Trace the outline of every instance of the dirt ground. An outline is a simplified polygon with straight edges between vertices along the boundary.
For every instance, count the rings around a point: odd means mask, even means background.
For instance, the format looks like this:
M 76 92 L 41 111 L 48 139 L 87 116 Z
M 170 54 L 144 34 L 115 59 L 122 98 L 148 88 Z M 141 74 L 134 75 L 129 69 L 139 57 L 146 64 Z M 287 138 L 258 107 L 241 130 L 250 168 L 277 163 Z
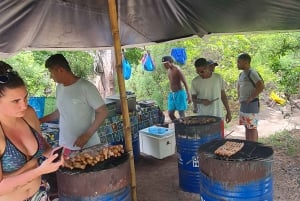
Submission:
M 158 159 L 145 155 L 141 153 L 140 160 L 136 164 L 137 197 L 139 201 L 200 201 L 200 195 L 193 193 L 183 192 L 179 187 L 177 155 L 175 154 L 163 159 Z M 274 201 L 295 201 L 300 200 L 300 153 L 293 157 L 286 155 L 284 148 L 274 148 L 274 153 L 273 155 L 274 161 L 272 165 L 273 173 L 273 187 Z M 262 107 L 259 126 L 259 137 L 266 137 L 277 132 L 285 129 L 292 130 L 293 135 L 300 139 L 300 111 L 291 114 L 289 118 L 285 119 L 283 117 L 281 108 L 273 108 L 263 105 Z M 227 138 L 237 138 L 244 139 L 244 128 L 236 125 L 236 122 L 232 122 L 225 130 L 225 135 L 228 134 Z

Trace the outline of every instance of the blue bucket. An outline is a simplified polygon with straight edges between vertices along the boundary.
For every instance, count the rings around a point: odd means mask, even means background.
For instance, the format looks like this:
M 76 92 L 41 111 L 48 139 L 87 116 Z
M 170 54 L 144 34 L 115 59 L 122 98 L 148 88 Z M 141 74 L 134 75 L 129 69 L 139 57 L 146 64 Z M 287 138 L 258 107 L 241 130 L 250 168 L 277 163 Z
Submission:
M 176 143 L 178 155 L 179 187 L 184 191 L 194 193 L 200 193 L 200 179 L 199 166 L 199 162 L 197 154 L 198 148 L 203 144 L 215 139 L 221 138 L 221 120 L 219 117 L 209 116 L 192 116 L 190 117 L 186 117 L 182 120 L 175 123 L 175 127 Z
M 45 97 L 30 97 L 28 101 L 28 104 L 34 109 L 37 114 L 38 118 L 40 118 L 44 116 L 45 101 Z
M 213 153 L 217 148 L 223 145 L 228 140 L 222 139 L 218 139 L 205 144 L 199 148 L 199 161 L 202 165 L 199 167 L 200 177 L 200 200 L 207 201 L 229 200 L 236 201 L 245 201 L 243 200 L 255 201 L 259 200 L 264 201 L 273 201 L 273 194 L 272 159 L 273 152 L 272 148 L 259 143 L 249 141 L 233 139 L 227 139 L 233 141 L 243 142 L 244 146 L 240 151 L 229 157 L 219 156 Z

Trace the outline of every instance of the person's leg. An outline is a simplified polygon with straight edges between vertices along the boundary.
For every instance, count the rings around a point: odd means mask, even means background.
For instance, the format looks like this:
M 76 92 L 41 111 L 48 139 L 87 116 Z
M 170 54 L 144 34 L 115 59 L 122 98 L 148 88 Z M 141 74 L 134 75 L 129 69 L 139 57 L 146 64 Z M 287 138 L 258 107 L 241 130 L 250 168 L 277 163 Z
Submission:
M 173 109 L 172 111 L 168 111 L 169 116 L 172 121 L 176 119 L 175 112 Z
M 258 140 L 258 133 L 257 129 L 258 121 L 258 114 L 256 113 L 246 113 L 240 112 L 240 114 L 239 121 L 240 125 L 244 125 L 245 127 L 245 136 L 246 140 L 254 141 L 257 142 Z
M 185 116 L 185 111 L 187 108 L 187 96 L 185 90 L 180 90 L 175 93 L 175 103 L 176 111 L 177 109 L 180 117 L 180 118 L 184 118 Z
M 185 116 L 185 111 L 183 110 L 179 110 L 181 111 L 178 111 L 180 118 L 184 118 Z
M 258 140 L 258 132 L 256 128 L 254 129 L 250 129 L 246 127 L 246 140 L 257 142 Z
M 176 119 L 175 112 L 175 104 L 174 93 L 172 92 L 170 92 L 168 96 L 168 113 L 169 117 L 171 120 L 172 121 Z

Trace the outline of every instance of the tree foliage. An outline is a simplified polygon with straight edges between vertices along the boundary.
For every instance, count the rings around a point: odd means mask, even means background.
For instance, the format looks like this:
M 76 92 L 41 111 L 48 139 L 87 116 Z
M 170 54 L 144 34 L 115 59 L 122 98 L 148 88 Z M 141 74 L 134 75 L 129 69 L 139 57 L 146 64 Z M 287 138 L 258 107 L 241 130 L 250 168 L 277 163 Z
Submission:
M 240 72 L 237 68 L 236 60 L 239 53 L 248 52 L 252 57 L 252 61 L 251 66 L 260 72 L 267 86 L 272 86 L 276 91 L 292 94 L 298 93 L 299 81 L 300 73 L 299 69 L 300 59 L 299 50 L 300 41 L 299 39 L 300 35 L 297 31 L 293 33 L 279 33 L 220 35 L 206 36 L 203 38 L 192 38 L 184 40 L 153 45 L 144 48 L 149 50 L 156 64 L 156 70 L 153 72 L 146 72 L 143 68 L 140 63 L 134 67 L 132 78 L 126 82 L 128 88 L 136 92 L 139 99 L 155 99 L 162 108 L 166 109 L 166 99 L 169 88 L 169 84 L 166 71 L 161 63 L 161 57 L 165 55 L 169 55 L 173 47 L 182 47 L 186 49 L 187 57 L 186 65 L 179 65 L 186 77 L 189 86 L 192 79 L 197 75 L 193 64 L 196 59 L 202 57 L 216 61 L 220 64 L 216 69 L 216 73 L 220 73 L 223 77 L 227 84 L 226 92 L 229 97 L 233 99 L 237 99 L 236 83 Z
M 143 48 L 130 48 L 124 49 L 124 55 L 132 67 L 132 75 L 130 79 L 126 81 L 126 89 L 135 92 L 139 100 L 146 100 L 151 99 L 156 100 L 162 109 L 166 109 L 166 98 L 169 91 L 169 82 L 166 71 L 161 62 L 161 56 L 170 55 L 172 48 L 179 47 L 185 48 L 187 56 L 186 64 L 182 65 L 176 64 L 181 68 L 185 76 L 189 86 L 193 78 L 197 75 L 193 63 L 198 58 L 203 57 L 217 61 L 219 65 L 216 69 L 216 73 L 220 73 L 223 77 L 227 84 L 226 92 L 229 97 L 233 99 L 237 99 L 236 86 L 236 82 L 240 73 L 236 66 L 236 61 L 237 55 L 243 52 L 249 53 L 252 57 L 251 66 L 260 72 L 267 86 L 272 86 L 272 89 L 289 94 L 299 93 L 300 65 L 300 33 L 296 32 L 291 32 L 287 33 L 244 34 L 210 35 L 201 38 L 195 37 L 187 39 L 146 46 Z M 30 95 L 35 96 L 44 96 L 44 90 L 50 88 L 53 96 L 55 84 L 50 78 L 47 70 L 44 66 L 44 62 L 51 54 L 60 53 L 65 55 L 76 75 L 86 78 L 93 76 L 93 56 L 87 52 L 81 51 L 24 51 L 6 60 L 9 63 L 20 73 L 27 83 Z M 142 65 L 141 60 L 146 51 L 149 51 L 156 67 L 155 71 L 151 72 L 145 71 Z
M 71 67 L 75 74 L 81 77 L 86 78 L 93 73 L 93 57 L 86 52 L 80 51 L 31 51 L 23 51 L 18 54 L 5 60 L 8 63 L 16 70 L 25 81 L 29 92 L 29 96 L 43 96 L 47 95 L 54 96 L 55 92 L 55 83 L 50 79 L 50 75 L 44 64 L 46 60 L 49 56 L 53 54 L 60 53 L 64 55 L 67 59 Z

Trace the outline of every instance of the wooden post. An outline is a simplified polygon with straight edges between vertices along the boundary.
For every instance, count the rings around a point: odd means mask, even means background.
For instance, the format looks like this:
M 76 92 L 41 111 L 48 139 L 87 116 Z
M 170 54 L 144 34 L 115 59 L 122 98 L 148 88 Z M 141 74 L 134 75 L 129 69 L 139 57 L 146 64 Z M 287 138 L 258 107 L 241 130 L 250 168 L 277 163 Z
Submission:
M 126 149 L 129 153 L 130 158 L 131 180 L 131 189 L 132 199 L 133 201 L 137 201 L 136 190 L 136 179 L 134 161 L 132 142 L 131 128 L 130 123 L 127 98 L 125 86 L 125 82 L 123 77 L 122 66 L 121 44 L 118 25 L 118 20 L 116 4 L 116 0 L 108 0 L 109 12 L 110 21 L 113 39 L 114 44 L 114 48 L 116 60 L 116 66 L 118 82 L 120 97 L 121 106 L 122 110 L 123 122 L 125 137 L 125 141 Z

